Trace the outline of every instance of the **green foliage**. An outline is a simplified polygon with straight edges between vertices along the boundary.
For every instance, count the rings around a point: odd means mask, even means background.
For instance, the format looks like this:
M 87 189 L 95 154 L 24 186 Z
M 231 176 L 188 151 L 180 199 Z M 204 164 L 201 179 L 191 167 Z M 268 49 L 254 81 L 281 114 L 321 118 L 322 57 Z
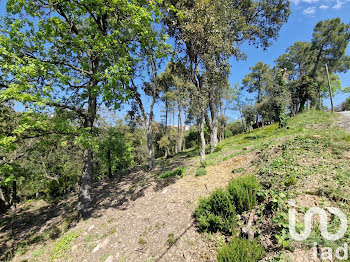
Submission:
M 264 248 L 255 240 L 250 241 L 243 238 L 233 237 L 229 244 L 222 247 L 218 250 L 217 258 L 218 262 L 256 262 L 261 260 L 265 254 Z
M 236 214 L 234 205 L 232 203 L 231 198 L 227 191 L 221 189 L 212 192 L 208 198 L 201 198 L 198 206 L 195 211 L 194 216 L 197 221 L 199 226 L 199 230 L 203 232 L 215 232 L 220 231 L 225 233 L 229 233 L 233 230 L 235 222 L 235 218 Z
M 297 179 L 295 175 L 294 174 L 290 174 L 292 175 L 288 175 L 285 179 L 285 182 L 284 183 L 286 187 L 289 187 L 297 184 Z
M 344 102 L 343 101 L 339 107 L 339 110 L 337 111 L 350 111 L 350 97 L 348 97 Z
M 201 167 L 197 169 L 195 176 L 203 176 L 207 174 L 207 170 L 203 167 Z
M 220 152 L 222 149 L 222 145 L 219 144 L 215 147 L 214 152 Z
M 141 245 L 145 245 L 147 243 L 146 240 L 140 237 L 138 241 L 139 244 Z
M 54 261 L 54 260 L 62 257 L 67 250 L 71 248 L 72 243 L 79 235 L 78 233 L 72 232 L 73 233 L 68 233 L 62 237 L 56 242 L 54 247 L 51 252 L 50 261 Z
M 172 246 L 175 242 L 176 241 L 174 233 L 170 233 L 168 234 L 168 238 L 167 242 L 169 246 Z
M 231 180 L 227 188 L 229 194 L 232 200 L 233 205 L 235 206 L 238 213 L 241 213 L 248 210 L 252 208 L 256 205 L 257 199 L 256 195 L 259 188 L 259 183 L 254 175 L 247 175 Z
M 173 178 L 177 176 L 178 176 L 182 177 L 184 174 L 185 169 L 184 167 L 180 167 L 176 169 L 171 171 L 168 171 L 164 173 L 157 177 L 161 179 L 166 179 Z
M 117 127 L 110 127 L 102 134 L 98 144 L 98 150 L 96 154 L 101 162 L 99 167 L 101 174 L 107 174 L 110 176 L 119 172 L 129 167 L 134 163 L 132 153 L 133 149 L 127 135 L 119 131 Z M 108 174 L 110 169 L 111 173 L 112 174 Z

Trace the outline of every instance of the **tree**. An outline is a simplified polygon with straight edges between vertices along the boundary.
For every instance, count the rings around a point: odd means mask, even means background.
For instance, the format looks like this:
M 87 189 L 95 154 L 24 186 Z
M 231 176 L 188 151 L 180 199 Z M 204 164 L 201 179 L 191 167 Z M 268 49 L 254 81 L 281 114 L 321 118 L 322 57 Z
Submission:
M 243 79 L 242 82 L 243 88 L 246 88 L 248 92 L 252 93 L 253 92 L 257 92 L 257 103 L 260 103 L 263 95 L 266 90 L 268 90 L 269 86 L 270 85 L 271 85 L 273 81 L 272 70 L 271 70 L 269 65 L 264 63 L 260 61 L 255 66 L 251 67 L 250 66 L 251 73 L 247 74 Z M 256 125 L 258 125 L 259 117 L 259 112 L 258 110 L 255 121 Z
M 346 50 L 348 43 L 350 39 L 350 25 L 342 23 L 340 18 L 336 18 L 332 19 L 327 19 L 327 20 L 318 22 L 314 28 L 313 37 L 311 43 L 311 49 L 313 53 L 313 66 L 312 70 L 310 74 L 311 78 L 316 79 L 318 75 L 323 75 L 326 77 L 325 65 L 326 63 L 329 69 L 329 73 L 332 74 L 339 72 L 344 72 L 348 70 L 350 66 L 350 56 L 346 55 Z M 321 86 L 319 83 L 317 90 L 320 98 Z
M 311 49 L 311 44 L 308 42 L 296 42 L 291 46 L 287 49 L 286 54 L 281 55 L 275 62 L 277 67 L 281 69 L 286 68 L 288 72 L 289 77 L 288 78 L 289 82 L 287 85 L 291 95 L 291 104 L 290 106 L 291 110 L 291 114 L 294 116 L 298 111 L 303 111 L 305 107 L 305 103 L 310 100 L 314 100 L 316 95 L 314 91 L 315 89 L 314 80 L 310 76 L 313 64 L 313 53 Z
M 201 162 L 203 165 L 205 159 L 204 116 L 208 101 L 208 86 L 206 86 L 205 72 L 209 72 L 208 77 L 213 64 L 217 63 L 216 67 L 218 68 L 226 64 L 229 58 L 233 56 L 237 59 L 241 59 L 245 58 L 245 54 L 239 49 L 240 43 L 247 41 L 251 43 L 264 48 L 268 47 L 277 36 L 281 26 L 287 19 L 290 12 L 289 5 L 289 1 L 280 0 L 270 1 L 229 1 L 225 0 L 215 1 L 187 1 L 189 0 L 175 1 L 170 0 L 167 2 L 171 4 L 181 12 L 168 11 L 169 15 L 166 16 L 164 21 L 167 26 L 169 34 L 175 38 L 180 48 L 180 59 L 185 65 L 187 69 L 189 77 L 194 86 L 195 90 L 192 94 L 198 97 L 193 97 L 196 102 L 195 104 L 198 109 L 198 115 L 199 129 L 201 140 Z
M 152 23 L 157 21 L 159 10 L 155 3 L 140 1 L 115 1 L 111 2 L 81 1 L 62 1 L 58 2 L 53 0 L 19 1 L 8 0 L 7 5 L 8 15 L 1 27 L 0 45 L 2 66 L 0 80 L 2 89 L 0 95 L 2 101 L 14 100 L 23 103 L 34 111 L 43 111 L 48 106 L 57 110 L 64 110 L 72 112 L 77 117 L 79 125 L 79 135 L 78 140 L 83 148 L 83 169 L 79 187 L 78 208 L 79 218 L 88 218 L 92 210 L 91 203 L 91 179 L 93 175 L 93 144 L 95 133 L 94 125 L 98 106 L 103 102 L 116 108 L 128 97 L 129 93 L 127 88 L 134 60 L 138 58 L 139 48 L 143 46 L 153 46 L 158 44 L 157 33 L 152 27 Z M 41 126 L 36 122 L 36 126 Z

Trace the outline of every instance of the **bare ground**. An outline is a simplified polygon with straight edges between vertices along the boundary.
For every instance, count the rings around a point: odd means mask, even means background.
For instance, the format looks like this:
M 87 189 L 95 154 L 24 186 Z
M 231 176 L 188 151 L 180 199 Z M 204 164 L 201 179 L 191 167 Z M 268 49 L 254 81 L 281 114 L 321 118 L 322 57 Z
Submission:
M 119 181 L 115 180 L 107 181 L 99 184 L 94 192 L 96 203 L 95 210 L 92 218 L 78 224 L 67 233 L 76 232 L 78 236 L 72 243 L 62 256 L 54 261 L 133 261 L 214 261 L 216 256 L 215 242 L 207 236 L 199 233 L 194 223 L 193 212 L 201 196 L 205 196 L 218 187 L 225 187 L 227 183 L 232 177 L 238 175 L 232 173 L 233 168 L 241 168 L 248 169 L 255 155 L 251 153 L 230 159 L 215 166 L 207 167 L 208 174 L 200 177 L 190 175 L 178 180 L 161 180 L 156 178 L 156 172 L 152 173 L 136 170 Z M 53 227 L 61 229 L 66 211 L 71 214 L 76 204 L 76 196 L 71 196 L 69 200 L 61 203 L 54 207 L 43 204 L 40 208 L 18 211 L 16 222 L 10 223 L 1 228 L 0 242 L 3 250 L 19 244 L 21 239 Z M 12 261 L 22 261 L 26 259 L 30 261 L 50 261 L 54 242 L 49 240 L 44 244 L 38 244 L 23 255 L 14 257 Z M 182 164 L 180 159 L 171 164 L 177 166 Z M 18 220 L 22 221 L 23 228 L 18 227 Z M 194 164 L 189 162 L 185 164 L 194 168 Z M 39 219 L 32 225 L 37 216 Z M 49 236 L 54 240 L 56 236 Z M 16 226 L 17 231 L 13 231 Z
M 95 209 L 92 219 L 77 224 L 69 218 L 74 215 L 76 204 L 76 196 L 72 195 L 66 200 L 52 206 L 41 201 L 20 206 L 12 218 L 10 214 L 0 218 L 0 260 L 4 259 L 4 254 L 11 249 L 19 249 L 23 243 L 23 239 L 27 239 L 29 250 L 23 254 L 17 254 L 11 261 L 52 261 L 52 253 L 56 240 L 68 225 L 70 228 L 66 234 L 77 233 L 77 238 L 70 243 L 68 247 L 55 261 L 109 261 L 214 261 L 216 254 L 215 239 L 199 233 L 196 228 L 192 215 L 200 197 L 205 196 L 218 187 L 225 187 L 228 181 L 237 174 L 232 173 L 233 169 L 243 168 L 248 172 L 252 167 L 252 162 L 256 157 L 254 152 L 225 161 L 215 166 L 207 167 L 207 176 L 197 177 L 190 175 L 180 179 L 161 180 L 156 178 L 159 170 L 151 173 L 138 169 L 133 170 L 127 175 L 118 180 L 105 181 L 98 184 L 94 191 Z M 294 253 L 288 254 L 291 261 L 311 261 L 309 251 L 296 249 Z M 350 112 L 340 114 L 336 124 L 350 132 Z M 195 171 L 196 166 L 194 162 L 180 158 L 175 160 L 166 168 L 171 169 L 175 167 L 184 165 Z M 315 191 L 318 177 L 304 182 L 303 188 L 307 191 Z M 297 201 L 300 206 L 314 202 L 309 194 L 298 196 Z M 30 236 L 42 236 L 46 241 L 41 241 Z

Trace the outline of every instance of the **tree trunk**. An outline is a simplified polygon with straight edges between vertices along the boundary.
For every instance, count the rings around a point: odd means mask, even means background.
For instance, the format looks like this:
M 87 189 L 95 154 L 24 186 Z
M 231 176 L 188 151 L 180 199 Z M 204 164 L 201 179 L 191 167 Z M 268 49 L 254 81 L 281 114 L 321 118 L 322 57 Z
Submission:
M 112 150 L 108 149 L 107 154 L 108 170 L 108 178 L 111 179 L 112 177 L 112 171 L 111 156 L 111 151 Z
M 181 107 L 182 106 L 178 105 L 178 118 L 179 122 L 178 129 L 178 151 L 180 152 L 182 149 L 183 133 L 183 129 L 182 116 L 182 112 Z
M 165 95 L 165 105 L 166 109 L 165 114 L 165 135 L 167 135 L 167 131 L 168 119 L 168 103 L 167 92 Z
M 91 145 L 84 149 L 83 158 L 83 166 L 82 175 L 80 179 L 79 185 L 78 204 L 78 220 L 83 219 L 83 220 L 87 219 L 91 216 L 92 212 L 91 199 L 91 181 L 93 174 L 93 153 Z M 88 132 L 92 133 L 93 131 L 94 122 L 96 115 L 97 100 L 95 95 L 91 94 L 95 91 L 91 90 L 96 87 L 97 83 L 96 79 L 91 79 L 89 94 L 87 113 L 85 117 L 84 123 L 84 127 Z
M 91 197 L 90 193 L 91 189 L 91 181 L 93 170 L 92 150 L 90 146 L 89 148 L 88 148 L 84 150 L 83 159 L 84 164 L 83 165 L 83 169 L 82 174 L 79 185 L 78 208 L 78 218 L 81 219 L 88 219 L 91 215 L 92 211 L 91 202 Z
M 300 102 L 299 112 L 303 112 L 305 109 L 305 104 L 307 99 L 305 98 L 303 98 Z
M 218 144 L 218 136 L 217 131 L 218 129 L 217 118 L 215 117 L 212 123 L 212 126 L 210 136 L 211 143 L 210 147 L 210 151 L 211 153 L 214 152 L 215 149 Z
M 200 162 L 202 166 L 204 166 L 205 156 L 205 149 L 206 145 L 204 133 L 204 122 L 203 111 L 200 116 L 199 122 L 200 140 L 201 144 L 200 149 Z
M 155 162 L 154 164 L 154 150 L 152 134 L 152 128 L 151 123 L 148 123 L 147 126 L 147 143 L 149 154 L 149 170 L 153 170 L 154 166 Z
M 209 123 L 210 127 L 210 150 L 211 154 L 215 149 L 218 144 L 218 139 L 217 135 L 218 127 L 218 119 L 217 115 L 218 115 L 216 106 L 215 105 L 211 98 L 210 100 L 209 98 L 209 105 L 211 116 L 211 123 Z

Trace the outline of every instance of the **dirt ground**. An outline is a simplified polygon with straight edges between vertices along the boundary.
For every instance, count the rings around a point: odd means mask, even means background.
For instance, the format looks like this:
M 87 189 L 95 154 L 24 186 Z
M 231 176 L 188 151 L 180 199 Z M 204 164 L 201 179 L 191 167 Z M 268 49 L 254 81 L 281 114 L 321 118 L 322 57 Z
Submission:
M 231 178 L 238 175 L 231 171 L 240 167 L 248 170 L 255 155 L 251 153 L 246 155 L 233 158 L 223 162 L 216 166 L 207 167 L 208 174 L 200 177 L 190 175 L 180 179 L 166 180 L 155 179 L 155 174 L 137 170 L 124 177 L 120 181 L 114 180 L 100 183 L 94 192 L 94 198 L 96 202 L 95 210 L 92 219 L 79 223 L 69 231 L 78 232 L 78 236 L 63 256 L 54 261 L 82 261 L 86 262 L 103 261 L 198 261 L 214 261 L 216 256 L 215 241 L 198 232 L 193 220 L 193 212 L 201 196 L 207 196 L 216 188 L 225 187 Z M 0 236 L 2 248 L 8 247 L 24 237 L 54 225 L 59 227 L 64 211 L 71 211 L 77 202 L 74 196 L 68 201 L 60 203 L 58 211 L 45 205 L 32 211 L 19 210 L 16 216 L 24 218 L 22 228 L 18 227 L 18 232 L 10 232 L 18 223 L 4 227 Z M 50 261 L 49 250 L 53 248 L 39 243 L 34 249 L 30 250 L 23 255 L 15 257 L 12 261 L 22 261 L 26 259 L 30 261 Z M 43 218 L 37 220 L 38 227 L 25 228 L 25 224 L 35 220 L 35 215 Z M 5 235 L 12 235 L 13 239 L 5 243 Z M 46 248 L 38 258 L 34 259 L 36 253 Z M 192 166 L 191 162 L 186 164 Z M 176 165 L 181 163 L 172 163 Z
M 156 178 L 157 172 L 150 173 L 137 168 L 122 178 L 99 183 L 94 190 L 93 197 L 96 203 L 92 219 L 76 224 L 72 222 L 67 233 L 76 232 L 76 238 L 69 245 L 63 254 L 59 254 L 55 261 L 93 262 L 102 261 L 110 262 L 123 261 L 137 262 L 142 261 L 214 261 L 216 256 L 215 239 L 199 233 L 194 223 L 193 213 L 200 197 L 209 195 L 214 189 L 226 186 L 229 180 L 238 175 L 232 172 L 233 169 L 243 168 L 245 173 L 249 171 L 256 156 L 254 152 L 232 158 L 217 165 L 207 167 L 207 175 L 199 177 L 188 175 L 183 178 L 166 180 Z M 58 236 L 53 233 L 59 231 L 67 220 L 67 216 L 74 214 L 76 203 L 76 196 L 72 195 L 69 199 L 60 202 L 56 205 L 49 205 L 45 202 L 29 208 L 20 206 L 13 220 L 9 215 L 0 218 L 0 255 L 12 248 L 20 246 L 22 240 L 50 229 L 50 239 L 46 242 L 33 240 L 28 242 L 30 249 L 22 255 L 15 256 L 11 261 L 51 261 L 52 251 Z M 337 121 L 338 126 L 350 131 L 350 112 L 342 112 Z M 171 169 L 177 166 L 186 166 L 190 169 L 196 169 L 195 163 L 181 158 L 174 161 L 168 168 Z M 310 254 L 303 254 L 293 253 L 294 257 L 307 258 Z M 307 259 L 294 261 L 309 261 Z
M 350 132 L 350 111 L 346 111 L 342 112 L 338 112 L 339 116 L 339 117 L 336 123 L 342 128 Z

